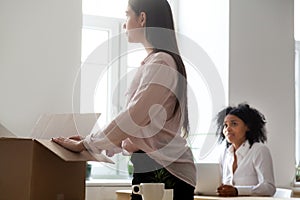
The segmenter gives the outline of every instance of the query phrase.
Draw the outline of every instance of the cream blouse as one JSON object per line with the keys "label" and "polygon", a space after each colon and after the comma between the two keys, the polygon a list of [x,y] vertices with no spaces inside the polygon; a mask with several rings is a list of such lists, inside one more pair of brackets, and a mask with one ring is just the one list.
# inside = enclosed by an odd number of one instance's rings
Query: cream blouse
{"label": "cream blouse", "polygon": [[116,147],[121,148],[122,141],[129,138],[137,148],[147,153],[150,157],[163,166],[171,173],[180,179],[193,186],[196,186],[196,171],[191,150],[187,145],[186,141],[181,135],[181,129],[183,122],[181,115],[181,111],[184,107],[174,112],[176,101],[176,87],[178,79],[178,73],[176,69],[176,64],[174,60],[168,53],[161,52],[151,54],[144,60],[136,73],[127,93],[127,107],[110,123],[101,131],[89,135],[85,138],[84,143],[86,147],[95,153],[104,150],[110,150]]}

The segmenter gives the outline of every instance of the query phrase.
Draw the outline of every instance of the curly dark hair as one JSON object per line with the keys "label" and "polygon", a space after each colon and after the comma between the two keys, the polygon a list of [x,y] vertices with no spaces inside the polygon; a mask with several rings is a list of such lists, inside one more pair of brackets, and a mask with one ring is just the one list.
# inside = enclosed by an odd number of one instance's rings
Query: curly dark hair
{"label": "curly dark hair", "polygon": [[[247,139],[251,147],[256,142],[260,142],[265,143],[263,142],[267,141],[265,125],[266,123],[264,115],[261,113],[256,109],[251,107],[247,104],[243,103],[244,104],[240,104],[236,107],[230,107],[232,106],[227,107],[219,112],[217,115],[216,124],[217,122],[217,131],[216,133],[219,138],[218,139],[220,144],[225,138],[225,137],[223,133],[224,125],[224,120],[227,115],[234,115],[239,118],[246,124],[249,129],[246,133],[246,141]],[[227,147],[231,145],[228,141],[227,143]]]}

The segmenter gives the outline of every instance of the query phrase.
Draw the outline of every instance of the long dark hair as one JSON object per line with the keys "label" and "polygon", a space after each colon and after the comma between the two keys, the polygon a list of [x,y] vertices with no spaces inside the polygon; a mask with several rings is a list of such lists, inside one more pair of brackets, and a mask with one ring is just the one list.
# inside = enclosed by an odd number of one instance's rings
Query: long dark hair
{"label": "long dark hair", "polygon": [[177,90],[177,100],[174,112],[181,108],[179,106],[185,106],[180,109],[184,112],[182,114],[184,118],[183,123],[183,132],[184,136],[188,136],[189,128],[189,124],[187,104],[187,76],[184,63],[180,55],[177,43],[172,12],[171,8],[167,0],[129,0],[128,4],[138,17],[142,11],[146,13],[146,38],[149,43],[153,46],[154,50],[153,52],[165,52],[171,55],[175,61],[177,66],[177,71],[180,73],[178,81]]}
{"label": "long dark hair", "polygon": [[[234,115],[239,118],[246,124],[249,129],[246,133],[246,140],[248,140],[250,145],[250,147],[256,142],[260,142],[265,143],[263,142],[267,141],[265,125],[266,123],[264,115],[256,109],[251,107],[247,104],[243,103],[245,104],[240,104],[236,107],[232,107],[230,106],[224,109],[218,113],[217,118],[217,134],[219,137],[219,142],[222,142],[225,138],[224,133],[223,135],[224,123],[224,118],[228,115]],[[227,141],[227,146],[231,145]]]}

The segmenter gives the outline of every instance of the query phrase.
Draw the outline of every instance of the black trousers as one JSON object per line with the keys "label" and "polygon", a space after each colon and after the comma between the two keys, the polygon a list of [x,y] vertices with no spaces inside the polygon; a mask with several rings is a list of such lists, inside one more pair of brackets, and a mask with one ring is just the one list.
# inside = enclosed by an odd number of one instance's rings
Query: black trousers
{"label": "black trousers", "polygon": [[[169,172],[162,166],[152,159],[145,153],[141,151],[139,151],[132,154],[131,161],[133,164],[134,170],[132,184],[149,183],[165,183],[165,189],[173,189],[173,200],[194,200],[194,187],[185,182],[173,175]],[[142,200],[142,196],[135,194],[131,194],[131,200]]]}

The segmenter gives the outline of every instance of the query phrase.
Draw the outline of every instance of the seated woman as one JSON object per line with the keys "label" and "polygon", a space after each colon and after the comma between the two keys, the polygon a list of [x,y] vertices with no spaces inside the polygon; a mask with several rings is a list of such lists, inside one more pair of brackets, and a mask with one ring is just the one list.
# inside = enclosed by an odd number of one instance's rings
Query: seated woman
{"label": "seated woman", "polygon": [[218,187],[217,191],[220,196],[257,195],[255,196],[273,196],[276,190],[274,182],[274,177],[272,160],[270,152],[267,146],[262,144],[267,140],[265,126],[265,118],[259,111],[251,107],[247,104],[241,104],[236,107],[228,107],[218,113],[217,118],[217,123],[218,127],[217,132],[220,143],[226,138],[226,148],[221,156],[220,161],[222,168],[222,185]]}

